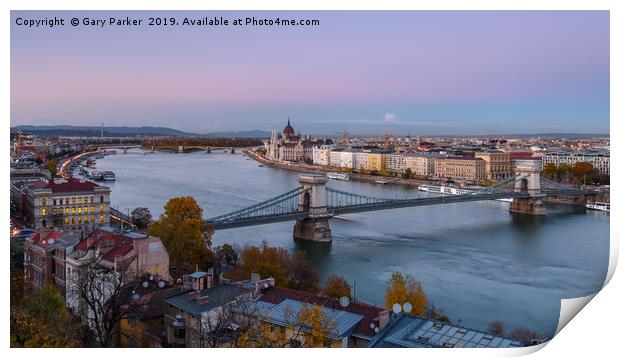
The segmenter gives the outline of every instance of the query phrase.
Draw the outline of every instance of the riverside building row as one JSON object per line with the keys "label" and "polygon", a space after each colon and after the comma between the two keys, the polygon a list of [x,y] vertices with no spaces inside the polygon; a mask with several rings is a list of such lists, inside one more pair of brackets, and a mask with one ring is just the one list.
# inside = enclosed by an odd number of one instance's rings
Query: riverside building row
{"label": "riverside building row", "polygon": [[496,151],[478,152],[473,156],[460,156],[435,153],[402,153],[384,150],[339,149],[332,146],[314,146],[312,160],[314,164],[338,168],[358,170],[375,171],[384,173],[403,174],[408,170],[417,175],[477,181],[482,180],[500,180],[509,178],[512,174],[512,160],[511,153]]}

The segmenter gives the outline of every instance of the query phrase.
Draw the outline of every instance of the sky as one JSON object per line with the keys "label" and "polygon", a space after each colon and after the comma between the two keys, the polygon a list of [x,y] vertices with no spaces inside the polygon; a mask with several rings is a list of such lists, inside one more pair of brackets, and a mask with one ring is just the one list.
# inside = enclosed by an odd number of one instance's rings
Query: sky
{"label": "sky", "polygon": [[[514,11],[288,12],[138,11],[106,12],[12,11],[11,36],[11,125],[51,125],[162,126],[198,133],[275,128],[281,130],[289,117],[296,130],[308,134],[335,134],[347,129],[351,134],[382,134],[386,131],[397,134],[426,135],[448,134],[609,133],[610,93],[609,14],[605,11]],[[207,26],[145,26],[150,16],[198,19],[204,17],[318,19],[320,26],[289,27]],[[144,19],[142,26],[122,27],[70,26],[71,17],[104,19],[127,17]],[[32,28],[16,25],[17,18],[42,19],[56,16],[65,19],[66,26]]]}

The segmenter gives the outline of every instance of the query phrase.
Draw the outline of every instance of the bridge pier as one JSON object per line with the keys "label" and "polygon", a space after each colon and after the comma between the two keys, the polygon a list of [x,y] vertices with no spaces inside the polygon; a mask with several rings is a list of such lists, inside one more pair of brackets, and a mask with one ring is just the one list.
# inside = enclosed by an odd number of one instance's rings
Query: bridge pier
{"label": "bridge pier", "polygon": [[178,153],[183,153],[184,151],[184,147],[182,146],[178,146]]}
{"label": "bridge pier", "polygon": [[293,232],[293,238],[315,242],[331,242],[332,238],[328,220],[330,215],[327,209],[327,199],[326,184],[328,180],[326,176],[321,174],[303,174],[299,176],[299,182],[306,191],[299,199],[299,210],[308,213],[308,218],[297,220]]}
{"label": "bridge pier", "polygon": [[316,220],[310,219],[302,219],[296,221],[294,228],[293,233],[294,238],[308,241],[319,242],[331,242],[332,238],[331,231],[328,219],[320,219]]}
{"label": "bridge pier", "polygon": [[530,198],[514,198],[511,204],[510,208],[510,212],[533,215],[546,215],[546,209],[541,198],[532,197]]}

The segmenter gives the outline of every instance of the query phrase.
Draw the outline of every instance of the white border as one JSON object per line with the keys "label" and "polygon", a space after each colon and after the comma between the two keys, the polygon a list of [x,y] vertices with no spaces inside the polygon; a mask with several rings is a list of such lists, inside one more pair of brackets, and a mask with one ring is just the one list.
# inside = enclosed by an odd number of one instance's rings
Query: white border
{"label": "white border", "polygon": [[[21,10],[204,10],[393,10],[401,9],[416,10],[610,10],[611,30],[611,93],[611,116],[610,121],[612,142],[616,142],[618,135],[618,118],[620,99],[618,88],[619,81],[617,68],[620,61],[618,54],[618,35],[620,31],[618,11],[620,7],[618,0],[535,0],[509,1],[491,0],[399,1],[389,0],[375,1],[361,0],[353,2],[317,0],[313,1],[304,0],[292,1],[278,0],[248,1],[236,0],[200,3],[195,0],[168,1],[162,0],[145,0],[133,1],[111,0],[106,1],[98,0],[87,1],[69,0],[54,1],[32,0],[16,1],[2,1],[3,15],[0,30],[3,48],[1,59],[3,66],[2,76],[4,84],[0,101],[3,112],[4,129],[1,140],[5,144],[9,142],[10,110],[10,55],[8,50],[10,42],[10,9]],[[593,300],[550,342],[538,354],[543,356],[606,355],[617,350],[615,343],[617,335],[615,324],[617,318],[620,287],[616,280],[610,282],[617,264],[619,231],[615,212],[612,211],[609,270],[603,294],[583,299],[564,300],[562,304],[562,314],[572,310],[571,316],[577,312],[591,299]],[[519,355],[535,352],[537,347],[518,350],[477,349],[473,350],[389,350],[390,354],[399,356],[422,355],[496,356]],[[137,351],[121,350],[63,350],[36,352],[54,356],[80,355],[85,354],[100,356],[112,354],[135,355]],[[288,350],[229,350],[222,354],[243,355],[264,354],[282,356],[290,354]],[[9,300],[5,299],[1,311],[5,318],[2,333],[6,340],[5,349],[9,347],[9,327],[8,322]],[[1,154],[5,164],[2,168],[4,187],[8,189],[8,153],[5,149]],[[382,350],[353,350],[346,353],[373,356],[384,354]],[[1,289],[4,297],[9,297],[9,281],[8,272],[2,278]],[[166,356],[177,353],[167,350],[148,350],[149,355]],[[296,350],[294,354],[302,356],[316,355],[319,351],[309,350]],[[318,354],[334,356],[343,352],[338,350],[323,350]],[[33,350],[11,350],[6,353],[31,354]],[[612,176],[612,188],[617,188],[620,183],[617,177]],[[4,219],[8,217],[8,205],[1,208]],[[181,354],[209,354],[209,352],[186,351]],[[8,249],[1,258],[8,267]],[[3,221],[3,232],[8,233],[8,219]],[[8,190],[2,192],[4,204],[8,202]],[[617,194],[612,189],[611,200],[616,204]],[[617,157],[618,149],[612,149],[612,156]],[[613,161],[611,172],[616,166]],[[9,248],[6,240],[4,248]]]}

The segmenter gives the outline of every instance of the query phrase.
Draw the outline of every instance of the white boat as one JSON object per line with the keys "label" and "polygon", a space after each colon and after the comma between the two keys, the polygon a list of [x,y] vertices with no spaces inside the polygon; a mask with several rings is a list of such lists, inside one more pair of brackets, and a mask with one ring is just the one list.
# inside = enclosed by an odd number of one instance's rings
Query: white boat
{"label": "white boat", "polygon": [[397,179],[378,179],[374,181],[376,182],[374,183],[381,184],[388,184],[397,181]]}
{"label": "white boat", "polygon": [[103,175],[103,180],[106,181],[113,181],[117,178],[115,178],[115,174],[111,171],[105,171],[101,174]]}
{"label": "white boat", "polygon": [[586,203],[586,208],[593,210],[597,210],[601,211],[610,212],[610,203],[600,202],[596,202],[594,203]]}
{"label": "white boat", "polygon": [[[460,195],[472,193],[476,191],[476,189],[482,189],[482,187],[468,188],[462,188],[447,186],[440,186],[423,184],[423,185],[418,186],[418,190],[428,192],[439,194],[448,195]],[[507,198],[503,199],[494,199],[498,201],[508,202],[512,202],[514,200],[511,198]]]}
{"label": "white boat", "polygon": [[334,179],[348,181],[350,180],[350,176],[349,173],[343,173],[331,172],[326,174],[326,176],[331,179]]}

